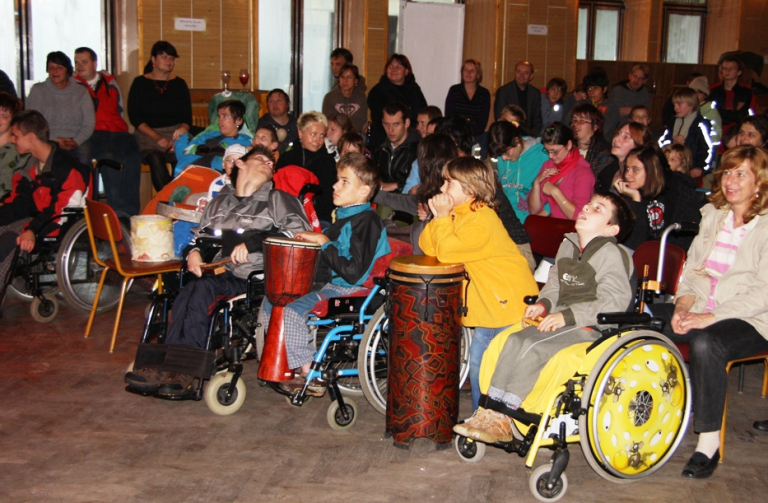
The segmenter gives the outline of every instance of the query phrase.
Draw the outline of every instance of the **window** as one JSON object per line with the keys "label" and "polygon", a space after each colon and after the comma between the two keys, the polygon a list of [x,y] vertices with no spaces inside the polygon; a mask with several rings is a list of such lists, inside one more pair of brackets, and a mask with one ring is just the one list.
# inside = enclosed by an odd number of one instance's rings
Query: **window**
{"label": "window", "polygon": [[703,55],[706,8],[706,0],[683,0],[674,2],[664,1],[664,34],[662,42],[662,53],[663,61],[669,63],[700,63]]}
{"label": "window", "polygon": [[579,4],[577,41],[577,59],[607,60],[616,61],[619,55],[621,26],[624,6],[622,1],[605,0],[601,1],[581,0]]}
{"label": "window", "polygon": [[333,81],[329,61],[330,54],[337,44],[336,35],[340,0],[272,0],[259,2],[259,77],[258,88],[263,90],[282,89],[291,96],[293,112],[297,115],[303,111],[321,110],[323,97],[332,87]]}
{"label": "window", "polygon": [[103,0],[28,0],[20,3],[17,12],[13,2],[3,2],[0,12],[0,66],[9,76],[15,85],[19,96],[25,96],[34,83],[44,81],[47,77],[46,60],[47,54],[53,51],[62,51],[74,60],[74,49],[83,46],[89,47],[97,53],[100,69],[111,70],[111,47],[109,35],[109,25],[106,21],[110,15],[110,2]]}

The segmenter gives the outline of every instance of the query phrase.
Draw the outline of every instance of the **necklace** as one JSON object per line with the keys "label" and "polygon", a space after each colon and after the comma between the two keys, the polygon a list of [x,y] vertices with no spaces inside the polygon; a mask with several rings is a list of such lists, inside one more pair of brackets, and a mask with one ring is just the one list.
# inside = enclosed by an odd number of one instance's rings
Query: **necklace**
{"label": "necklace", "polygon": [[156,91],[162,96],[167,89],[169,83],[169,79],[170,75],[169,74],[167,78],[166,78],[164,86],[162,88],[157,85],[157,79],[156,81],[153,77],[153,83]]}

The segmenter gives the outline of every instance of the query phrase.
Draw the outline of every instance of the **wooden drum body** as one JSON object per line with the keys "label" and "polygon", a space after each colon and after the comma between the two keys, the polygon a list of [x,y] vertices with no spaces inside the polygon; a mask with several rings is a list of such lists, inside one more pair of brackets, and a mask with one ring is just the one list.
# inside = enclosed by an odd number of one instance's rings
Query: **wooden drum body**
{"label": "wooden drum body", "polygon": [[320,245],[303,241],[279,238],[267,238],[264,242],[265,292],[267,298],[273,306],[258,372],[258,378],[267,381],[278,382],[293,379],[293,372],[288,366],[284,331],[283,310],[286,305],[311,291],[320,253]]}
{"label": "wooden drum body", "polygon": [[462,285],[465,277],[463,264],[442,264],[432,256],[407,256],[392,259],[389,270],[390,326],[386,429],[393,437],[395,446],[406,447],[415,437],[428,437],[440,446],[451,444],[452,428],[458,418],[461,329]]}

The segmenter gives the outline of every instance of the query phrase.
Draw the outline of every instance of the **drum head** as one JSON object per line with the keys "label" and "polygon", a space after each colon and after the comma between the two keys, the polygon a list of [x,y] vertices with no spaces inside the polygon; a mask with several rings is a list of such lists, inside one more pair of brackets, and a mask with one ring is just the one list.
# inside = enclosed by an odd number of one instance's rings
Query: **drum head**
{"label": "drum head", "polygon": [[393,258],[390,263],[389,267],[392,271],[411,274],[434,275],[442,275],[463,274],[465,269],[463,264],[440,263],[435,257],[420,255],[418,256],[402,256]]}
{"label": "drum head", "polygon": [[277,237],[269,237],[264,240],[264,244],[269,244],[277,246],[297,247],[302,248],[321,248],[321,245],[311,242],[298,240],[294,239]]}

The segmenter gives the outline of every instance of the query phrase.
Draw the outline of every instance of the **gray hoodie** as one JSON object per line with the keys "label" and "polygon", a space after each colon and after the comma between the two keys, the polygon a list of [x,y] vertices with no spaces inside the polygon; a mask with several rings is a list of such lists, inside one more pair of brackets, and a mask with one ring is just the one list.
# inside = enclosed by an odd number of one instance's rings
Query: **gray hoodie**
{"label": "gray hoodie", "polygon": [[59,89],[48,78],[43,82],[33,85],[26,101],[26,109],[34,109],[39,111],[49,123],[50,139],[54,141],[58,138],[71,138],[79,145],[89,139],[93,132],[95,124],[95,116],[93,102],[89,93],[83,86],[79,85],[75,79],[70,77],[70,85],[63,89]]}

